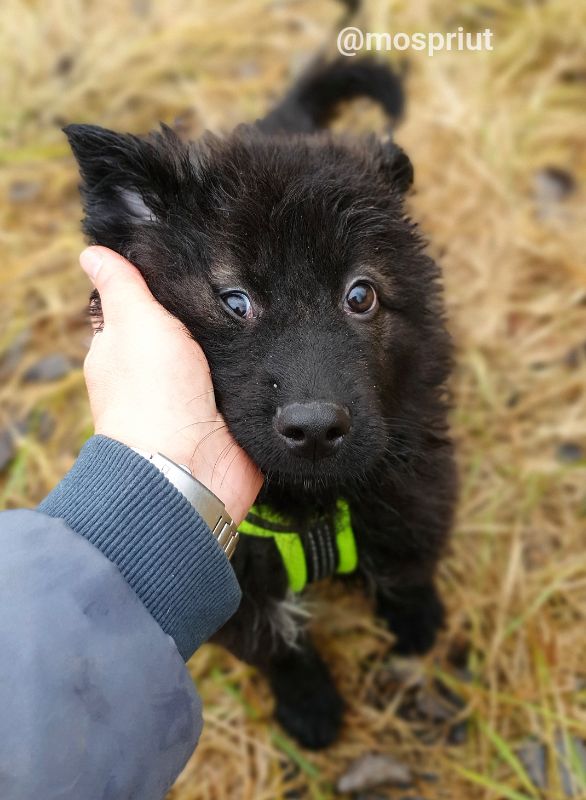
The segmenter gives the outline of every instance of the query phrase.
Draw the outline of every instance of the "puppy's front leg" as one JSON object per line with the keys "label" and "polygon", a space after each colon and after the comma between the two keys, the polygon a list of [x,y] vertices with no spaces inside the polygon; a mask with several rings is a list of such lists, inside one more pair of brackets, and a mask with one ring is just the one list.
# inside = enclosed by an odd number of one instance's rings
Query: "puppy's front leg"
{"label": "puppy's front leg", "polygon": [[275,716],[284,729],[306,748],[315,750],[325,748],[334,742],[338,735],[341,726],[343,713],[343,702],[337,690],[329,671],[306,633],[303,638],[292,648],[280,653],[271,659],[268,670],[268,677],[275,696]]}
{"label": "puppy's front leg", "polygon": [[245,594],[239,611],[215,637],[215,641],[226,647],[235,655],[260,670],[269,680],[275,699],[275,716],[286,732],[307,749],[324,749],[337,738],[342,722],[343,704],[329,671],[303,627],[305,619],[295,619],[295,605],[286,600],[266,599],[262,605]]}
{"label": "puppy's front leg", "polygon": [[442,554],[451,527],[454,491],[451,478],[448,483],[419,491],[416,484],[410,487],[409,493],[390,484],[384,491],[378,488],[376,494],[360,497],[351,504],[352,519],[359,555],[359,567],[375,595],[378,613],[397,637],[395,651],[402,654],[423,654],[432,647],[445,618],[444,607],[435,586],[434,577],[438,561]]}

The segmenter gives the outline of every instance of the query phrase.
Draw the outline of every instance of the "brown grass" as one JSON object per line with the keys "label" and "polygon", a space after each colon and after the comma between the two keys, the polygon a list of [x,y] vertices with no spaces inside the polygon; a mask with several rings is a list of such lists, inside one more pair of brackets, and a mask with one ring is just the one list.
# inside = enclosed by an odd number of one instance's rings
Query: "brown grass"
{"label": "brown grass", "polygon": [[[416,165],[417,189],[411,203],[444,266],[447,300],[458,352],[453,421],[464,483],[452,554],[440,577],[451,609],[448,631],[422,668],[425,681],[440,673],[464,699],[468,733],[463,744],[450,747],[445,726],[418,724],[396,714],[407,689],[392,677],[391,638],[373,619],[364,601],[327,589],[322,596],[314,628],[348,702],[347,724],[341,742],[320,756],[299,752],[271,720],[271,701],[264,682],[254,671],[213,647],[204,647],[190,665],[205,702],[206,727],[200,746],[171,793],[173,800],[326,798],[349,761],[368,750],[393,753],[420,772],[436,772],[436,782],[423,781],[410,793],[431,799],[566,798],[555,755],[560,736],[586,738],[586,460],[560,460],[560,446],[571,442],[586,451],[586,215],[584,208],[586,177],[586,6],[574,1],[366,2],[360,21],[365,30],[451,30],[459,25],[494,29],[495,52],[409,56],[409,115],[397,135]],[[32,506],[64,474],[91,428],[80,368],[53,384],[24,384],[24,371],[44,353],[63,352],[80,364],[87,340],[83,311],[88,288],[75,260],[82,245],[76,171],[59,128],[65,121],[92,121],[118,129],[145,132],[160,119],[196,133],[207,127],[222,130],[260,115],[310,56],[326,43],[331,51],[341,10],[334,2],[212,0],[116,0],[4,0],[0,8],[0,62],[4,79],[0,101],[0,240],[0,355],[16,351],[13,365],[0,372],[0,431],[28,417],[28,430],[19,434],[17,454],[0,478],[0,504]],[[541,208],[535,193],[535,173],[551,164],[570,171],[578,187],[566,200]],[[545,793],[534,788],[513,753],[529,735],[545,744],[551,781]],[[576,797],[586,797],[586,767],[570,756]],[[362,128],[381,119],[362,104],[348,117]],[[468,642],[465,673],[450,666],[448,654]],[[43,410],[51,413],[55,429],[43,435]],[[401,797],[410,792],[380,789],[380,797]]]}

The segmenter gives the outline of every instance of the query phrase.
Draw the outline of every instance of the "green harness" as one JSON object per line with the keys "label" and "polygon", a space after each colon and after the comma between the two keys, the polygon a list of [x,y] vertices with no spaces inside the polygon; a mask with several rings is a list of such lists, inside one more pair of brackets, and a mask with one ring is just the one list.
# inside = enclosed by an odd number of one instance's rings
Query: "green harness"
{"label": "green harness", "polygon": [[329,517],[320,517],[303,531],[292,530],[293,525],[285,519],[264,505],[255,505],[244,521],[238,526],[239,534],[273,539],[283,561],[288,578],[290,589],[294,592],[301,592],[308,582],[320,579],[332,574],[349,574],[357,568],[357,551],[347,501],[339,500],[334,514]]}

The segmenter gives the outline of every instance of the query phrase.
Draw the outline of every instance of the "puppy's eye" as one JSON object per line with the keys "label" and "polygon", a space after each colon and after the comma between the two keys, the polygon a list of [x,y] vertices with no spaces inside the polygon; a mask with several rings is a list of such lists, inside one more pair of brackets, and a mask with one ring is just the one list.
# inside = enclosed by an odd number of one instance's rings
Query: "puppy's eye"
{"label": "puppy's eye", "polygon": [[251,319],[254,315],[252,304],[250,299],[247,294],[241,291],[231,291],[222,293],[221,298],[226,307],[235,315],[240,318],[247,319]]}
{"label": "puppy's eye", "polygon": [[377,304],[377,296],[375,290],[372,285],[364,281],[360,281],[353,285],[347,293],[345,301],[347,310],[356,314],[364,314],[374,309]]}

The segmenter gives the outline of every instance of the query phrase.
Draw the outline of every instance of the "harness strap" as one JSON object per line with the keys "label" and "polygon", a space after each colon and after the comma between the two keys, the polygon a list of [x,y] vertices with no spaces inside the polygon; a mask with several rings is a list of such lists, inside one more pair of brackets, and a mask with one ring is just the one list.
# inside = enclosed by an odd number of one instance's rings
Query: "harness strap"
{"label": "harness strap", "polygon": [[356,569],[358,559],[356,545],[351,523],[349,507],[346,501],[339,500],[332,520],[320,518],[303,532],[292,530],[293,526],[268,507],[260,505],[254,507],[238,529],[241,534],[273,539],[282,559],[288,577],[289,587],[293,592],[301,592],[308,582],[320,579],[332,574],[348,574]]}

